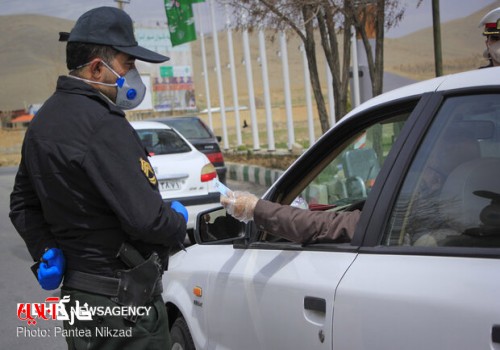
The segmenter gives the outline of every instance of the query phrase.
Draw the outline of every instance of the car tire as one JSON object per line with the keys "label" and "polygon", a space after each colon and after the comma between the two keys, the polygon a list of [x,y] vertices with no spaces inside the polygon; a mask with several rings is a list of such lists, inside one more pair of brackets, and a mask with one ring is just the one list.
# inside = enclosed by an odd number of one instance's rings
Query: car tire
{"label": "car tire", "polygon": [[183,317],[178,317],[174,323],[170,331],[171,335],[172,350],[195,350],[194,343],[187,324]]}

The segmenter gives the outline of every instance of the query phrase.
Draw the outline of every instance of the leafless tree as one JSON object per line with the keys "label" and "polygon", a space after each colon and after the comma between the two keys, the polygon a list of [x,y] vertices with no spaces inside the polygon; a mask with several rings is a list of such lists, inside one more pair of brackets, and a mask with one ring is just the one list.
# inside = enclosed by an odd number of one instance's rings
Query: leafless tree
{"label": "leafless tree", "polygon": [[[363,41],[368,60],[370,75],[372,82],[372,91],[374,96],[380,94],[383,88],[383,52],[384,28],[389,28],[397,24],[404,14],[398,0],[361,0],[357,1],[347,0],[217,0],[223,4],[229,4],[234,11],[236,22],[236,28],[252,28],[264,25],[277,31],[286,30],[291,30],[300,38],[303,43],[307,58],[311,85],[315,98],[322,131],[326,132],[330,127],[324,98],[319,77],[315,33],[319,30],[321,45],[333,79],[332,83],[335,102],[335,117],[337,121],[347,113],[348,103],[351,51],[351,27],[354,27]],[[375,57],[373,57],[369,34],[367,30],[369,21],[374,22],[375,42]],[[342,38],[342,47],[338,42]]]}

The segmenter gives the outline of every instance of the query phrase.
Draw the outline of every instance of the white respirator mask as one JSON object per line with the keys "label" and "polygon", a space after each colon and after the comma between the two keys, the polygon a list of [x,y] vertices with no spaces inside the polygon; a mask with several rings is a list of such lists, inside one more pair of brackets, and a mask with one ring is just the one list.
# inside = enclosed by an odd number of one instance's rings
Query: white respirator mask
{"label": "white respirator mask", "polygon": [[[111,72],[117,76],[116,82],[112,84],[94,81],[74,76],[71,77],[90,83],[98,84],[108,86],[117,86],[117,94],[115,104],[122,109],[132,109],[138,106],[144,99],[146,91],[146,87],[143,82],[137,69],[133,68],[128,71],[124,76],[121,76],[104,61],[101,61]],[[88,63],[76,68],[78,69],[91,63]]]}

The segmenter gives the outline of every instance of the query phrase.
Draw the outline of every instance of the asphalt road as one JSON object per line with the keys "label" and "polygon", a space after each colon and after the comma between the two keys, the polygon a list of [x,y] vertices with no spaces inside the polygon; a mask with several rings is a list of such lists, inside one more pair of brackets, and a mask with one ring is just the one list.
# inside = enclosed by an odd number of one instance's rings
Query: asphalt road
{"label": "asphalt road", "polygon": [[[53,320],[38,320],[37,324],[28,326],[26,321],[19,321],[17,314],[18,303],[43,303],[47,297],[59,297],[59,291],[48,292],[41,289],[35,279],[29,267],[33,262],[22,240],[13,227],[8,216],[9,208],[9,197],[13,187],[14,179],[17,168],[0,167],[0,244],[1,248],[0,261],[0,296],[3,301],[0,305],[0,313],[3,317],[0,328],[0,341],[3,349],[14,349],[19,350],[30,349],[66,349],[65,339],[60,334],[56,334],[56,329],[62,326],[62,322]],[[247,183],[241,183],[233,181],[228,181],[228,187],[234,190],[245,190],[261,196],[267,188]]]}

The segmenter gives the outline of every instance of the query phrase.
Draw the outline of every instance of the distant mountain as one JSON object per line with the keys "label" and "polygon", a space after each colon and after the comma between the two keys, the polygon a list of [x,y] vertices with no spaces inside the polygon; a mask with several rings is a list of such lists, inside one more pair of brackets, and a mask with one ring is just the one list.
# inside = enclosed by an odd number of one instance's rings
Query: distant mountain
{"label": "distant mountain", "polygon": [[[483,28],[479,26],[479,22],[486,13],[495,8],[500,6],[500,1],[496,1],[489,6],[466,17],[448,22],[441,25],[441,36],[444,74],[448,74],[476,68],[487,63],[482,54],[485,48],[485,40],[482,34]],[[397,39],[385,39],[384,56],[385,70],[410,78],[420,80],[434,77],[434,46],[432,26]]]}
{"label": "distant mountain", "polygon": [[4,34],[0,38],[0,75],[1,79],[0,110],[22,109],[32,104],[43,102],[53,92],[57,75],[66,73],[65,62],[65,43],[58,42],[59,32],[70,30],[75,22],[57,18],[37,15],[16,15],[12,16],[0,16],[0,32]]}
{"label": "distant mountain", "polygon": [[[58,74],[67,74],[65,63],[65,43],[58,42],[59,31],[69,31],[75,22],[58,18],[35,15],[17,15],[15,16],[0,16],[0,32],[4,33],[0,38],[0,75],[2,83],[0,93],[0,111],[26,108],[31,104],[41,103],[52,94]],[[484,39],[478,24],[482,16],[491,9],[500,6],[500,0],[467,17],[443,24],[441,28],[444,69],[445,74],[476,68],[485,63],[482,53],[484,49]],[[411,79],[420,80],[434,76],[433,39],[431,27],[397,39],[385,39],[385,70]],[[292,94],[295,101],[303,101],[303,65],[301,56],[298,50],[299,42],[296,37],[290,37],[288,44],[288,49]],[[276,41],[267,43],[268,70],[270,75],[271,92],[273,103],[283,101],[281,69],[281,61],[277,54],[280,45]],[[233,37],[238,79],[238,88],[242,95],[241,104],[246,104],[246,78],[244,66],[241,61],[243,57],[241,33],[234,32]],[[204,95],[205,88],[202,73],[200,41],[192,42],[194,78],[198,95]],[[226,101],[232,101],[229,70],[223,67],[228,65],[226,32],[220,32],[219,37]],[[257,62],[258,46],[256,35],[252,33],[251,38],[255,91],[257,102],[262,101],[262,85],[259,66]],[[206,44],[213,105],[218,105],[216,76],[213,70],[214,64],[212,38],[206,37]],[[320,63],[321,70],[325,63]]]}

